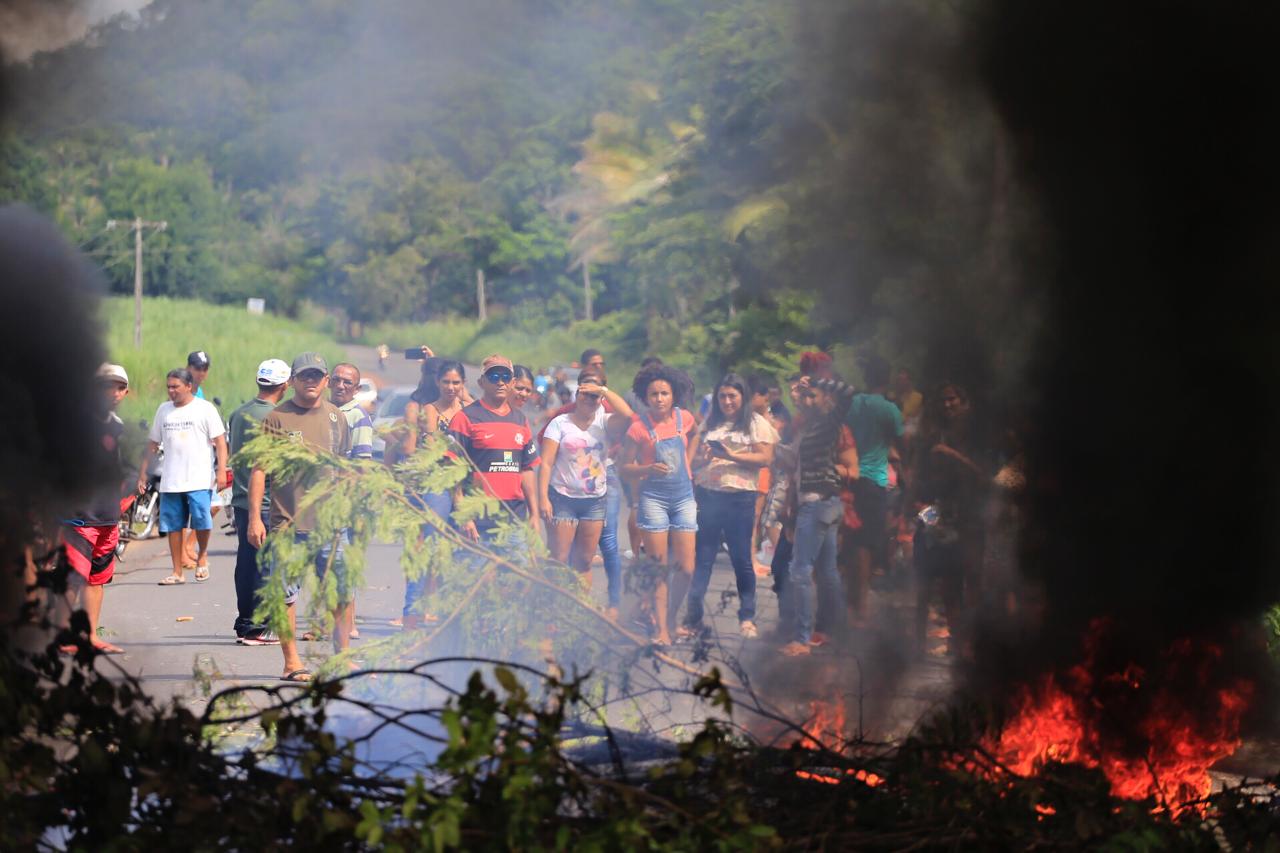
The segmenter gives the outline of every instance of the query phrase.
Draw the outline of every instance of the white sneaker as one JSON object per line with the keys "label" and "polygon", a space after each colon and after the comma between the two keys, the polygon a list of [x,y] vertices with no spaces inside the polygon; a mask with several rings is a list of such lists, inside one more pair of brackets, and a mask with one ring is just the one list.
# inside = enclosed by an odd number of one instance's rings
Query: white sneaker
{"label": "white sneaker", "polygon": [[623,557],[629,560],[634,558],[635,555],[631,549],[627,549],[627,550],[623,552]]}
{"label": "white sneaker", "polygon": [[758,631],[756,625],[751,620],[747,620],[740,623],[740,634],[745,639],[754,639],[758,637]]}

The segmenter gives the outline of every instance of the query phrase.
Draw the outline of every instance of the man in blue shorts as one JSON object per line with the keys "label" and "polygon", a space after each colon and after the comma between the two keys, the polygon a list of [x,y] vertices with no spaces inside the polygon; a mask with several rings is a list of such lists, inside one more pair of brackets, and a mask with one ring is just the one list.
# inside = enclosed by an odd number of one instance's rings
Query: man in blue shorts
{"label": "man in blue shorts", "polygon": [[[137,484],[139,492],[145,490],[149,460],[163,446],[160,489],[160,528],[168,537],[173,572],[160,582],[161,586],[184,584],[186,568],[194,569],[197,582],[209,578],[207,555],[212,526],[211,503],[213,489],[228,482],[227,448],[222,420],[213,404],[194,397],[192,373],[183,367],[168,372],[166,383],[169,400],[158,407],[150,432],[148,446],[142,461]],[[198,551],[194,566],[185,564],[182,530],[189,527],[196,533]]]}

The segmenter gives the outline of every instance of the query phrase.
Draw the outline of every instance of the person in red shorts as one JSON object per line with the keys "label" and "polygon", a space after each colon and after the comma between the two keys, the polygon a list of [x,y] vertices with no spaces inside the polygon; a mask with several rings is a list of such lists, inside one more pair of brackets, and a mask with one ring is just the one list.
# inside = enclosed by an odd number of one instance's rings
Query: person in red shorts
{"label": "person in red shorts", "polygon": [[[96,373],[103,393],[99,445],[89,450],[93,457],[89,462],[104,484],[75,516],[64,520],[60,529],[63,559],[68,567],[67,605],[74,609],[76,598],[87,615],[90,645],[99,653],[120,654],[124,650],[100,638],[98,632],[105,585],[112,581],[119,530],[121,486],[124,475],[119,446],[124,427],[115,411],[128,392],[129,383],[127,373],[119,364],[103,364]],[[62,646],[62,652],[73,653],[77,646]]]}

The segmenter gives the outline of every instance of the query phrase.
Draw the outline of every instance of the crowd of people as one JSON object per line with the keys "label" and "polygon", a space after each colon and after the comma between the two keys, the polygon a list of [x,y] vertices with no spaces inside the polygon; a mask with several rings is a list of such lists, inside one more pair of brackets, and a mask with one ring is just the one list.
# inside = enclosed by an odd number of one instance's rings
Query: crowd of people
{"label": "crowd of people", "polygon": [[[773,637],[782,656],[800,657],[872,624],[872,581],[910,571],[917,588],[915,636],[922,649],[933,596],[939,597],[953,637],[952,651],[965,652],[964,619],[981,594],[1016,607],[1006,568],[1023,477],[1020,453],[1011,432],[994,445],[984,439],[965,388],[946,382],[926,399],[909,376],[874,355],[861,360],[862,389],[843,381],[824,352],[805,353],[787,382],[729,373],[700,401],[686,372],[649,357],[624,391],[609,386],[604,355],[594,348],[581,353],[571,394],[557,393],[569,384],[495,354],[483,360],[473,399],[464,364],[423,350],[422,376],[401,420],[387,434],[384,464],[395,465],[443,433],[450,455],[468,461],[469,475],[459,488],[416,496],[435,522],[422,525],[422,536],[438,535],[446,524],[475,541],[494,543],[501,519],[519,519],[544,540],[552,558],[576,570],[588,594],[595,562],[604,566],[606,616],[634,620],[659,648],[708,634],[706,598],[716,558],[724,549],[734,572],[739,632],[744,639],[758,638],[758,578],[771,577],[779,613]],[[209,578],[208,549],[219,489],[227,489],[237,540],[235,634],[242,645],[280,645],[286,681],[310,679],[295,642],[297,586],[285,590],[290,631],[279,634],[254,619],[261,591],[274,572],[267,540],[286,531],[301,543],[315,530],[315,508],[305,500],[309,477],[270,481],[263,469],[231,457],[262,429],[326,454],[373,461],[374,429],[355,364],[328,365],[316,352],[262,362],[256,373],[257,395],[224,421],[199,388],[209,369],[209,356],[199,350],[165,378],[168,398],[156,411],[137,478],[140,491],[161,448],[159,524],[168,541],[172,572],[159,583],[168,587]],[[97,648],[107,654],[121,649],[96,637],[103,585],[111,579],[119,496],[102,496],[63,525],[65,551]],[[342,652],[356,633],[355,602],[339,538],[316,549],[315,571],[335,573],[332,646]],[[128,392],[128,376],[120,365],[102,366],[104,462],[118,464],[121,425],[113,411]],[[435,578],[407,579],[400,623],[409,631],[433,620]],[[453,509],[468,490],[497,500],[502,511],[455,522]],[[624,613],[624,557],[647,579]],[[621,549],[622,507],[628,507],[628,549]]]}

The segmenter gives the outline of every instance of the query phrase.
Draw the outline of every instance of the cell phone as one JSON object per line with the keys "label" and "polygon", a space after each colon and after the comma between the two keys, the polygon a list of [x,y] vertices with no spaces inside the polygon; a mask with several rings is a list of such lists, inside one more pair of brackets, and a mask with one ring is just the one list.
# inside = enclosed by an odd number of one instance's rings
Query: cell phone
{"label": "cell phone", "polygon": [[409,348],[404,351],[404,358],[407,360],[426,360],[426,353],[419,347],[417,348]]}
{"label": "cell phone", "polygon": [[704,443],[713,450],[722,453],[727,453],[727,449],[721,440],[708,440]]}

